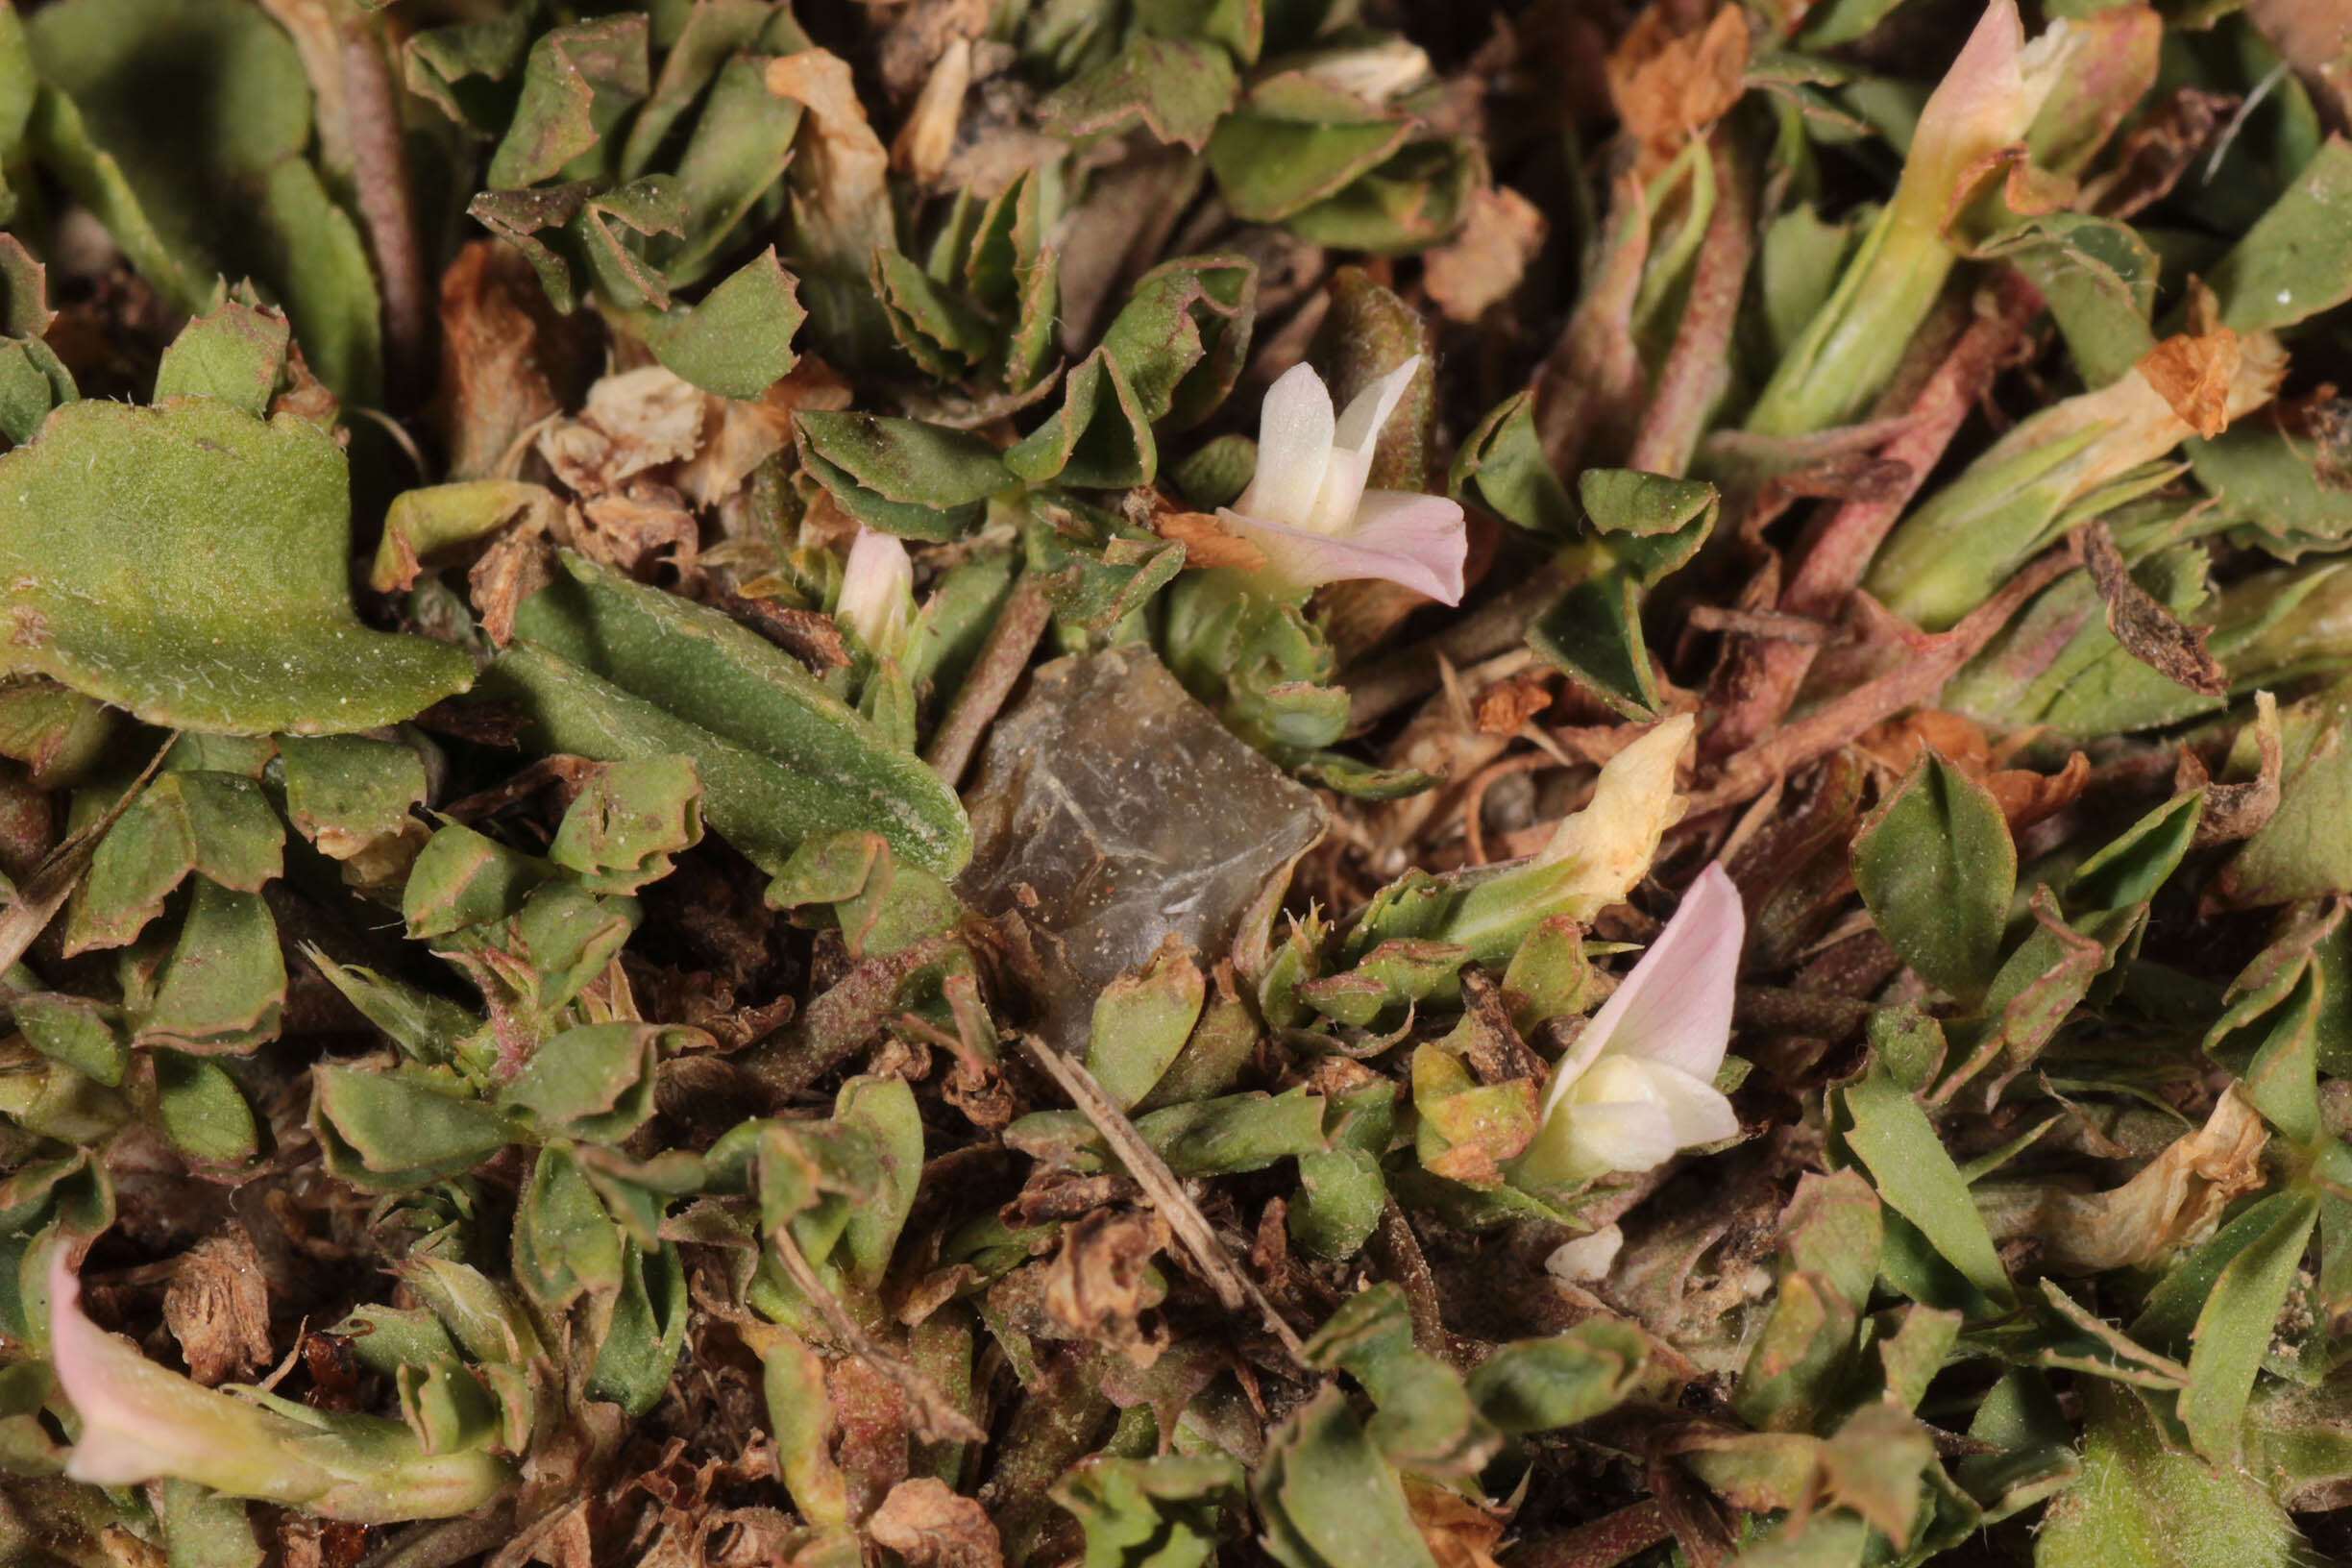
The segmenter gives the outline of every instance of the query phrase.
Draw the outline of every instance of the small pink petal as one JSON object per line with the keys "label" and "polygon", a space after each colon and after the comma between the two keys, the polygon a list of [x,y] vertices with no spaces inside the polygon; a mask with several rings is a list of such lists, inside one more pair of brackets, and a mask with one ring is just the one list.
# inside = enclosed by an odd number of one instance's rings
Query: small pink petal
{"label": "small pink petal", "polygon": [[1672,1066],[1706,1084],[1719,1068],[1728,1041],[1734,987],[1744,936],[1744,910],[1736,888],[1718,864],[1709,864],[1641,961],[1588,1022],[1572,1055],[1556,1068],[1545,1101],[1547,1111],[1598,1057],[1605,1053],[1629,1054]]}
{"label": "small pink petal", "polygon": [[165,1477],[190,1481],[232,1495],[301,1504],[327,1489],[333,1478],[295,1456],[285,1442],[289,1424],[256,1406],[203,1386],[148,1360],[128,1340],[101,1330],[81,1311],[79,1283],[63,1242],[53,1243],[48,1272],[51,1360],[58,1383],[83,1425],[65,1468],[67,1478],[103,1485],[125,1485]]}
{"label": "small pink petal", "polygon": [[1218,514],[1229,529],[1258,546],[1267,556],[1266,574],[1293,587],[1306,588],[1333,581],[1374,578],[1396,582],[1450,605],[1459,602],[1467,541],[1459,505],[1444,498],[1398,492],[1368,492],[1358,513],[1358,526],[1344,536],[1328,535],[1225,509]]}
{"label": "small pink petal", "polygon": [[1923,107],[1906,159],[1905,194],[1916,184],[1916,198],[1939,215],[1959,179],[1977,159],[2021,136],[2033,114],[2021,66],[2023,44],[2022,27],[2015,0],[1993,0],[1947,74]]}
{"label": "small pink petal", "polygon": [[877,656],[889,654],[906,623],[908,600],[913,586],[913,565],[905,545],[893,535],[861,525],[847,555],[837,612]]}
{"label": "small pink petal", "polygon": [[1301,361],[1283,376],[1269,389],[1262,404],[1255,476],[1237,504],[1248,513],[1293,526],[1306,524],[1311,514],[1332,455],[1335,420],[1328,387],[1311,366]]}

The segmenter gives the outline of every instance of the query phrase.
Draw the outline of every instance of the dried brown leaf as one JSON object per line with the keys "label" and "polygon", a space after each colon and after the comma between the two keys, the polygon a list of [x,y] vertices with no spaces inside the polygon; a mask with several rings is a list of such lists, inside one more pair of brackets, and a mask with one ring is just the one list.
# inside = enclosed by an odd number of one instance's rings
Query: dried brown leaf
{"label": "dried brown leaf", "polygon": [[1407,1500],[1413,1521],[1439,1568],[1499,1568],[1493,1553],[1505,1532],[1504,1521],[1453,1490],[1411,1475],[1405,1479]]}
{"label": "dried brown leaf", "polygon": [[979,1501],[959,1495],[936,1477],[919,1477],[896,1484],[867,1524],[873,1540],[903,1558],[908,1568],[1002,1568],[1003,1557],[995,1527]]}
{"label": "dried brown leaf", "polygon": [[815,246],[832,259],[863,271],[876,246],[893,246],[892,204],[886,182],[890,158],[857,96],[848,62],[822,48],[810,48],[771,61],[764,77],[769,91],[801,102],[807,111],[790,170],[798,204]]}
{"label": "dried brown leaf", "polygon": [[1507,186],[1482,187],[1471,196],[1463,227],[1452,241],[1424,255],[1424,282],[1429,294],[1449,320],[1472,324],[1517,288],[1544,242],[1549,228],[1539,208]]}
{"label": "dried brown leaf", "polygon": [[179,1343],[192,1378],[208,1386],[244,1378],[274,1360],[269,1329],[269,1297],[259,1256],[244,1227],[233,1224],[195,1246],[181,1259],[165,1295],[162,1311],[165,1324]]}
{"label": "dried brown leaf", "polygon": [[2221,434],[2231,422],[2231,390],[2241,372],[2243,356],[2238,333],[2214,320],[2215,303],[2211,292],[2193,279],[2191,299],[2192,328],[2159,342],[2136,362],[2139,374],[2185,422],[2206,440]]}
{"label": "dried brown leaf", "polygon": [[1049,1317],[1072,1335],[1103,1343],[1143,1365],[1156,1359],[1165,1340],[1146,1336],[1137,1321],[1144,1306],[1145,1272],[1151,1261],[1171,1239],[1166,1221],[1155,1213],[1095,1210],[1069,1223],[1063,1232],[1061,1247],[1046,1266],[1043,1300]]}
{"label": "dried brown leaf", "polygon": [[2088,1196],[2051,1190],[2033,1220],[2032,1233],[2042,1245],[2044,1263],[2056,1273],[2091,1274],[2160,1260],[2209,1233],[2232,1200],[2264,1185],[2259,1160],[2268,1136],[2261,1118],[2235,1084],[2219,1099],[2203,1127],[2179,1138],[2120,1188]]}
{"label": "dried brown leaf", "polygon": [[2278,810],[2282,797],[2283,747],[2275,696],[2266,690],[2257,692],[2254,729],[2261,761],[2256,779],[2231,784],[2212,784],[2201,757],[2186,747],[2180,751],[2175,776],[2177,789],[2205,788],[2204,807],[2193,842],[2194,848],[2242,841],[2259,832]]}
{"label": "dried brown leaf", "polygon": [[1725,6],[1701,32],[1679,34],[1674,8],[1654,6],[1645,10],[1610,54],[1606,69],[1609,95],[1627,131],[1642,147],[1642,171],[1651,172],[1674,157],[1686,137],[1718,120],[1740,97],[1751,47],[1745,12],[1739,6]]}
{"label": "dried brown leaf", "polygon": [[1204,569],[1234,567],[1249,573],[1265,565],[1265,554],[1254,544],[1228,532],[1213,514],[1170,509],[1156,511],[1150,522],[1160,536],[1184,544],[1187,566]]}

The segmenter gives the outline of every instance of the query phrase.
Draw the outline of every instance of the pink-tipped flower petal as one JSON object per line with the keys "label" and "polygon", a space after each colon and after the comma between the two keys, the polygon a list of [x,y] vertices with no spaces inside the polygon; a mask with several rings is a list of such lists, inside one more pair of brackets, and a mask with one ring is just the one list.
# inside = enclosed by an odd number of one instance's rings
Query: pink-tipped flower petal
{"label": "pink-tipped flower petal", "polygon": [[1400,492],[1367,492],[1358,511],[1358,526],[1346,535],[1330,535],[1223,508],[1218,515],[1229,530],[1256,545],[1267,556],[1265,575],[1286,586],[1303,589],[1334,581],[1372,578],[1393,581],[1450,605],[1458,603],[1462,596],[1466,542],[1460,506],[1445,498]]}
{"label": "pink-tipped flower petal", "polygon": [[892,655],[906,626],[913,583],[913,565],[905,545],[894,536],[862,525],[848,553],[836,612],[879,658]]}
{"label": "pink-tipped flower petal", "polygon": [[209,1389],[147,1360],[130,1341],[101,1330],[81,1311],[78,1279],[61,1241],[53,1246],[49,1268],[51,1360],[59,1385],[83,1424],[64,1472],[70,1479],[104,1485],[127,1485],[163,1477],[193,1482],[232,1495],[298,1504],[313,1499],[332,1485],[333,1477],[289,1453],[287,1422],[253,1405]]}
{"label": "pink-tipped flower petal", "polygon": [[1632,1055],[1672,1066],[1705,1083],[1720,1066],[1727,1045],[1737,968],[1744,937],[1744,910],[1736,888],[1719,865],[1710,864],[1695,882],[1680,906],[1630,973],[1588,1022],[1570,1059],[1556,1070],[1545,1104],[1556,1103],[1571,1083],[1604,1054]]}
{"label": "pink-tipped flower petal", "polygon": [[1237,505],[1251,516],[1301,528],[1310,524],[1333,452],[1335,420],[1328,387],[1311,366],[1303,362],[1291,368],[1269,388],[1262,406],[1256,474]]}

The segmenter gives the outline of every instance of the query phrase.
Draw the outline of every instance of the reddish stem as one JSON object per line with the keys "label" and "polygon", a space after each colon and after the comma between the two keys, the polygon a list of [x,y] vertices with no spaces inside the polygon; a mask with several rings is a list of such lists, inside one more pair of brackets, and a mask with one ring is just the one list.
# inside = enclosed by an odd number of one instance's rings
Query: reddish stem
{"label": "reddish stem", "polygon": [[1678,477],[1685,473],[1709,416],[1729,380],[1730,341],[1754,246],[1753,183],[1751,167],[1719,126],[1710,143],[1718,195],[1694,266],[1688,296],[1675,337],[1625,465],[1638,471]]}
{"label": "reddish stem", "polygon": [[[1874,724],[1929,698],[2044,587],[2080,563],[2065,547],[2049,551],[2021,571],[2001,591],[1945,633],[1924,640],[1890,672],[1852,689],[1741,752],[1724,768],[1713,785],[1689,798],[1690,816],[1744,801],[1780,776],[1849,743]],[[1807,645],[1769,643],[1768,648],[1799,648],[1811,654]]]}
{"label": "reddish stem", "polygon": [[[1780,612],[1817,620],[1838,619],[1882,541],[1917,493],[2022,333],[2042,308],[2042,296],[2020,273],[2004,267],[1994,280],[1995,305],[1967,328],[1923,388],[1901,430],[1881,449],[1880,456],[1903,464],[1908,476],[1899,490],[1839,504],[1813,540],[1779,600]],[[1732,699],[1705,740],[1706,754],[1719,760],[1752,746],[1784,719],[1816,655],[1819,646],[1784,640],[1744,640],[1733,647]]]}

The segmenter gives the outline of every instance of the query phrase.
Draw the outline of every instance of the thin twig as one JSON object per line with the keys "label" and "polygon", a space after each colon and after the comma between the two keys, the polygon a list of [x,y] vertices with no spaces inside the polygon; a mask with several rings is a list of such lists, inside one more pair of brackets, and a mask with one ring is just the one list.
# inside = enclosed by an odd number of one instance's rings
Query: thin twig
{"label": "thin twig", "polygon": [[1086,1068],[1036,1036],[1023,1035],[1020,1040],[1030,1058],[1051,1077],[1101,1136],[1164,1217],[1204,1279],[1230,1311],[1253,1305],[1294,1360],[1303,1358],[1303,1342],[1249,1276],[1237,1264],[1172,1172]]}
{"label": "thin twig", "polygon": [[1015,587],[924,754],[926,761],[953,788],[959,788],[978,747],[1024,671],[1049,622],[1051,607],[1035,580],[1024,576]]}
{"label": "thin twig", "polygon": [[907,1399],[910,1424],[916,1435],[924,1442],[985,1441],[988,1434],[912,1364],[889,1351],[859,1326],[818,1274],[790,1233],[789,1223],[772,1226],[768,1236],[786,1273],[817,1310],[845,1350],[861,1360],[899,1388]]}
{"label": "thin twig", "polygon": [[1608,1568],[1669,1539],[1672,1533],[1664,1510],[1654,1499],[1646,1499],[1566,1531],[1530,1540],[1509,1554],[1506,1568]]}

